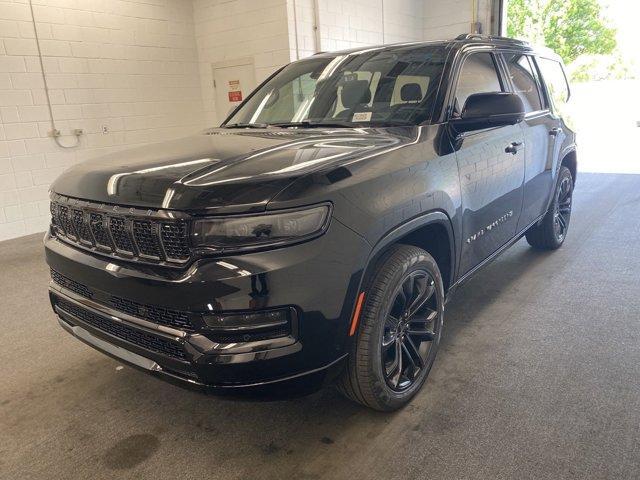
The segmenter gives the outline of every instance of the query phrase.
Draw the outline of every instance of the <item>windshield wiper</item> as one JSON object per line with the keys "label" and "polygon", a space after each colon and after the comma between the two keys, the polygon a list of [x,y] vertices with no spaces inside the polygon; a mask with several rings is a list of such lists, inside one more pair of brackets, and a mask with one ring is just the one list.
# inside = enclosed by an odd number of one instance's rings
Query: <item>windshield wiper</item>
{"label": "windshield wiper", "polygon": [[233,123],[231,124],[227,124],[222,127],[224,128],[266,128],[270,125],[269,124],[263,123]]}
{"label": "windshield wiper", "polygon": [[373,128],[378,127],[395,127],[393,126],[402,127],[407,127],[416,126],[416,124],[405,122],[407,121],[398,121],[390,120],[384,121],[386,120],[380,120],[382,121],[371,122],[370,126]]}
{"label": "windshield wiper", "polygon": [[379,120],[381,121],[363,122],[326,122],[306,121],[268,124],[270,126],[274,126],[284,128],[294,127],[303,128],[314,128],[318,127],[337,128],[371,128],[382,127],[405,126],[405,127],[415,125],[405,121],[393,120]]}
{"label": "windshield wiper", "polygon": [[224,125],[223,128],[251,128],[260,129],[272,127],[289,128],[357,128],[368,127],[373,128],[378,127],[401,126],[409,126],[411,125],[401,121],[388,121],[366,122],[341,122],[337,121],[327,122],[312,121],[304,120],[305,121],[293,122],[265,123],[235,123]]}
{"label": "windshield wiper", "polygon": [[271,126],[286,128],[292,127],[305,128],[325,127],[334,128],[355,128],[355,126],[348,122],[320,122],[308,121],[304,120],[306,121],[294,122],[272,123]]}

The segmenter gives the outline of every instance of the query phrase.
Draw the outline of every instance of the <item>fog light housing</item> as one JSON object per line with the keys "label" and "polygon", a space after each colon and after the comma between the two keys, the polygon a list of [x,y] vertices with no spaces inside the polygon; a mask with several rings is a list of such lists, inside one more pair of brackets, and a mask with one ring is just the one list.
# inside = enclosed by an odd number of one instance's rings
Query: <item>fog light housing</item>
{"label": "fog light housing", "polygon": [[296,342],[297,330],[297,313],[293,307],[285,307],[276,309],[245,312],[211,313],[202,316],[207,330],[204,336],[221,343],[231,343],[256,342],[276,339],[289,338],[291,343]]}
{"label": "fog light housing", "polygon": [[205,323],[210,330],[219,330],[239,332],[240,331],[248,331],[268,329],[278,329],[291,324],[291,308],[273,310],[243,313],[231,313],[209,314],[204,316]]}
{"label": "fog light housing", "polygon": [[207,333],[203,332],[209,339],[222,343],[239,343],[288,338],[290,344],[296,341],[298,326],[298,317],[295,307],[285,307],[268,310],[246,312],[208,313],[202,317],[206,326]]}

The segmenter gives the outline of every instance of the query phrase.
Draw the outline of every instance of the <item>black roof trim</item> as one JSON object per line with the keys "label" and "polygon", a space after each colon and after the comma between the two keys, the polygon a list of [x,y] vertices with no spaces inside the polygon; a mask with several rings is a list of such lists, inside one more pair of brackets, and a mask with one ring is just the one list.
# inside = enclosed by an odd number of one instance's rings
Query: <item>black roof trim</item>
{"label": "black roof trim", "polygon": [[529,42],[522,40],[499,36],[479,34],[473,34],[467,33],[456,36],[455,40],[460,41],[471,41],[476,40],[484,42],[509,44],[521,46],[530,46]]}
{"label": "black roof trim", "polygon": [[436,46],[441,46],[448,49],[460,49],[469,46],[483,46],[521,49],[531,52],[536,52],[555,59],[560,59],[557,55],[550,50],[543,47],[535,47],[527,41],[518,39],[493,35],[463,33],[452,39],[447,40],[425,41],[405,42],[382,45],[363,46],[339,51],[326,51],[316,52],[313,56],[334,56],[339,54],[344,55],[357,55],[362,52],[369,52],[375,50],[386,51],[413,46],[417,47],[425,47],[431,45]]}

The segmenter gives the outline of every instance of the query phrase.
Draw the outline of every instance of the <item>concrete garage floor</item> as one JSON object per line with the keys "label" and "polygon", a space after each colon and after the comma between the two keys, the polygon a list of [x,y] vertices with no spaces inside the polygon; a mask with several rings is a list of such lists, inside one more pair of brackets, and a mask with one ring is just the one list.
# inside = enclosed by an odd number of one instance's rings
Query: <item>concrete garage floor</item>
{"label": "concrete garage floor", "polygon": [[127,367],[117,370],[118,363],[81,344],[59,328],[47,300],[48,270],[43,260],[40,234],[0,244],[2,308],[0,315],[0,479],[206,478],[211,479],[366,479],[417,478],[466,479],[631,479],[640,476],[640,183],[640,175],[581,174],[578,180],[572,222],[565,247],[554,253],[536,253],[522,240],[465,286],[448,308],[441,351],[425,388],[408,408],[390,415],[369,411],[349,402],[330,389],[296,400],[265,403],[207,397],[168,385]]}

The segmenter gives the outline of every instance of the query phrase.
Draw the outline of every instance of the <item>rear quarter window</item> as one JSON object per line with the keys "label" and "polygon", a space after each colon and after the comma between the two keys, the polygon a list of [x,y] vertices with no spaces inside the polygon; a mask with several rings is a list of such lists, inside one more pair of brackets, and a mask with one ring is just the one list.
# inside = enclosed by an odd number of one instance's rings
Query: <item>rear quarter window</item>
{"label": "rear quarter window", "polygon": [[554,107],[561,111],[569,98],[569,87],[562,65],[557,61],[537,56],[536,61],[542,74],[548,92]]}

